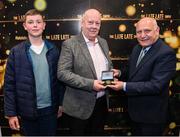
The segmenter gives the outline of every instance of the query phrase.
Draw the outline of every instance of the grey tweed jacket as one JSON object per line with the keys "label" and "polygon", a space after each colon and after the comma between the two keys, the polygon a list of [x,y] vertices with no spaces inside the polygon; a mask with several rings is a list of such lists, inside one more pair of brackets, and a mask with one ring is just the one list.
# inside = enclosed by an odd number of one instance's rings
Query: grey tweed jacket
{"label": "grey tweed jacket", "polygon": [[[97,92],[93,90],[93,81],[97,78],[95,70],[92,59],[85,41],[82,35],[83,34],[80,34],[67,40],[63,42],[62,47],[61,53],[58,64],[58,73],[57,75],[59,80],[67,84],[66,89],[64,96],[63,103],[64,112],[69,115],[77,118],[84,119],[88,119],[92,113],[95,105],[96,99],[96,94]],[[100,47],[101,47],[104,54],[108,61],[108,66],[110,70],[112,67],[112,63],[109,56],[109,49],[106,40],[98,36],[98,40]]]}

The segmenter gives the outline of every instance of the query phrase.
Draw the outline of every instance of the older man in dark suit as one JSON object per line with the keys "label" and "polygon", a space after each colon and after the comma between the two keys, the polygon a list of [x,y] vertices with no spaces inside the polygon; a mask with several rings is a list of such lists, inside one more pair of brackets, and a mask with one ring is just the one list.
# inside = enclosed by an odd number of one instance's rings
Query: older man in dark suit
{"label": "older man in dark suit", "polygon": [[137,23],[136,28],[136,34],[139,45],[135,46],[130,57],[129,64],[129,77],[127,82],[117,81],[114,82],[115,85],[108,86],[115,90],[119,90],[123,89],[128,96],[128,111],[134,125],[134,135],[162,135],[165,125],[167,121],[168,107],[168,101],[169,91],[168,89],[170,80],[175,73],[176,63],[176,59],[175,52],[160,39],[159,38],[159,28],[155,19],[151,18],[143,18]]}
{"label": "older man in dark suit", "polygon": [[62,47],[61,55],[59,60],[58,75],[58,79],[62,81],[67,84],[63,104],[64,111],[70,118],[70,127],[72,135],[103,135],[104,124],[107,111],[107,95],[105,91],[106,86],[104,86],[104,82],[101,81],[101,75],[102,71],[112,70],[112,63],[109,56],[109,49],[106,40],[98,36],[101,24],[101,14],[95,9],[88,9],[84,14],[82,18],[81,27],[82,30],[80,34],[67,40],[68,41],[63,42]]}

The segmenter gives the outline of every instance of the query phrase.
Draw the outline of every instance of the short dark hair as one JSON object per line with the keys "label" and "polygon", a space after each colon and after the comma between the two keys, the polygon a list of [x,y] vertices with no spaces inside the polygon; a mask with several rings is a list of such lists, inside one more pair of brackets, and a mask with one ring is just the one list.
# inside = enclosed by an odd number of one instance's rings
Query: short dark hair
{"label": "short dark hair", "polygon": [[43,12],[39,11],[35,9],[31,9],[27,11],[24,16],[24,23],[26,21],[26,17],[30,15],[30,16],[33,15],[41,15],[44,21],[45,16],[44,16]]}

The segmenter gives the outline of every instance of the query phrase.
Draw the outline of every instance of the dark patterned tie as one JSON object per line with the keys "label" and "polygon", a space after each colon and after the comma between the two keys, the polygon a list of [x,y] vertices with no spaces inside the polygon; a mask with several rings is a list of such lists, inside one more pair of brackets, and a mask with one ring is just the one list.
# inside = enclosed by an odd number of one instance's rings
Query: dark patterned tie
{"label": "dark patterned tie", "polygon": [[136,66],[137,67],[143,58],[144,56],[147,52],[148,51],[147,48],[142,48],[142,49],[139,56],[137,61]]}

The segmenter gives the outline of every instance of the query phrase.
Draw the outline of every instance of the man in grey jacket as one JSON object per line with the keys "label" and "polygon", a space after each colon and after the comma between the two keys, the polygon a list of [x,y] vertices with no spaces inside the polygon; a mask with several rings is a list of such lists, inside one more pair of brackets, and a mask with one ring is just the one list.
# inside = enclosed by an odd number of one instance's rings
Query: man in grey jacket
{"label": "man in grey jacket", "polygon": [[105,119],[107,112],[107,95],[105,91],[106,86],[104,86],[104,82],[101,81],[101,75],[102,71],[112,70],[112,63],[109,56],[109,49],[106,40],[98,36],[101,24],[101,16],[100,12],[95,9],[88,9],[83,15],[81,23],[81,33],[74,37],[63,42],[62,47],[61,55],[58,64],[58,79],[63,82],[67,85],[64,97],[63,106],[64,112],[69,116],[71,123],[70,127],[72,135],[103,135],[104,125]]}

